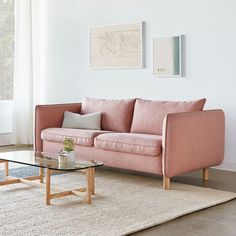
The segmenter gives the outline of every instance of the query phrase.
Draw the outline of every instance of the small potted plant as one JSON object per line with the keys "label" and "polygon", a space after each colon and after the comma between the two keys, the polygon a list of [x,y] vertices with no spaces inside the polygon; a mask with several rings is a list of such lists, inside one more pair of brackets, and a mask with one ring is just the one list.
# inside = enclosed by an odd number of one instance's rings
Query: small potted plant
{"label": "small potted plant", "polygon": [[65,138],[63,142],[64,146],[64,150],[62,150],[68,154],[70,154],[70,152],[74,151],[74,142],[72,138]]}
{"label": "small potted plant", "polygon": [[65,138],[63,142],[64,147],[62,148],[64,149],[59,152],[59,159],[60,157],[59,161],[62,162],[74,162],[75,160],[74,143],[73,139],[71,138]]}

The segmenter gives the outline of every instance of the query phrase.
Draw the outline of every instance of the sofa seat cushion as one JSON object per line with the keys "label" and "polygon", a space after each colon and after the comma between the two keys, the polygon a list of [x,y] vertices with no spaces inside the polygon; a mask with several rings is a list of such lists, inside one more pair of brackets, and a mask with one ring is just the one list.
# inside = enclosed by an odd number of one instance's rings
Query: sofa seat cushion
{"label": "sofa seat cushion", "polygon": [[152,156],[156,156],[160,154],[162,149],[162,136],[158,135],[141,134],[129,133],[105,133],[107,134],[102,134],[96,137],[94,142],[94,146],[97,148],[107,150],[137,154],[147,155]]}
{"label": "sofa seat cushion", "polygon": [[133,119],[131,129],[131,133],[138,133],[153,134],[162,135],[163,122],[166,115],[170,113],[186,112],[190,112],[199,111],[203,109],[206,99],[202,99],[193,101],[154,101],[141,99],[137,99],[135,105]]}
{"label": "sofa seat cushion", "polygon": [[87,114],[97,112],[102,112],[101,128],[104,130],[107,130],[119,132],[129,132],[130,130],[134,107],[135,99],[119,99],[121,100],[115,99],[108,100],[106,99],[99,99],[86,97],[82,99],[82,103],[81,114]]}
{"label": "sofa seat cushion", "polygon": [[41,135],[42,140],[46,140],[49,141],[62,143],[63,142],[65,138],[71,138],[74,140],[74,144],[76,145],[89,146],[93,146],[94,144],[94,138],[98,135],[106,132],[108,131],[98,130],[89,130],[79,129],[61,128],[49,128],[42,130]]}

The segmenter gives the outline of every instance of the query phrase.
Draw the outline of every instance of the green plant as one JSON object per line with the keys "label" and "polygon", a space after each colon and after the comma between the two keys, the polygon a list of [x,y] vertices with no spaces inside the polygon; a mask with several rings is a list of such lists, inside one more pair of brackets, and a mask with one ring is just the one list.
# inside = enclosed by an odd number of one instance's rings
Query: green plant
{"label": "green plant", "polygon": [[72,138],[65,138],[63,142],[64,146],[64,151],[69,152],[73,151],[74,149],[74,142]]}

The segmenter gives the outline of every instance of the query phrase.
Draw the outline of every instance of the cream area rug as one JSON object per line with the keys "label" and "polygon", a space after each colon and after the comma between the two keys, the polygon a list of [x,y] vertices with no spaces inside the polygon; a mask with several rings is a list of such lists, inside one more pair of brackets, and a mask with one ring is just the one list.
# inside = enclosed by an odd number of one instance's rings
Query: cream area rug
{"label": "cream area rug", "polygon": [[[93,197],[92,205],[86,204],[83,199],[74,196],[70,196],[58,199],[53,199],[50,206],[46,206],[44,202],[44,190],[34,187],[28,186],[21,184],[17,184],[0,187],[0,236],[7,236],[26,235],[34,236],[38,235],[49,236],[57,235],[70,236],[79,235],[94,236],[109,236],[124,235],[166,222],[183,215],[228,201],[236,197],[236,193],[215,190],[206,188],[174,183],[171,183],[171,190],[168,191],[162,190],[162,182],[158,179],[100,169],[96,171],[96,189],[97,195]],[[85,183],[85,174],[78,172],[52,176],[52,184],[57,185],[74,188],[78,188]]]}

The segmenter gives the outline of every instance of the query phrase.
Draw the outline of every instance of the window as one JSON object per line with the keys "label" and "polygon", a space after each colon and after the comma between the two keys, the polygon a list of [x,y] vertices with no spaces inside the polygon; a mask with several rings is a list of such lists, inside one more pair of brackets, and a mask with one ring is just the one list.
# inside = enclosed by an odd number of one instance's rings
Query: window
{"label": "window", "polygon": [[0,100],[12,100],[13,98],[13,89],[14,67],[14,0],[0,0]]}

